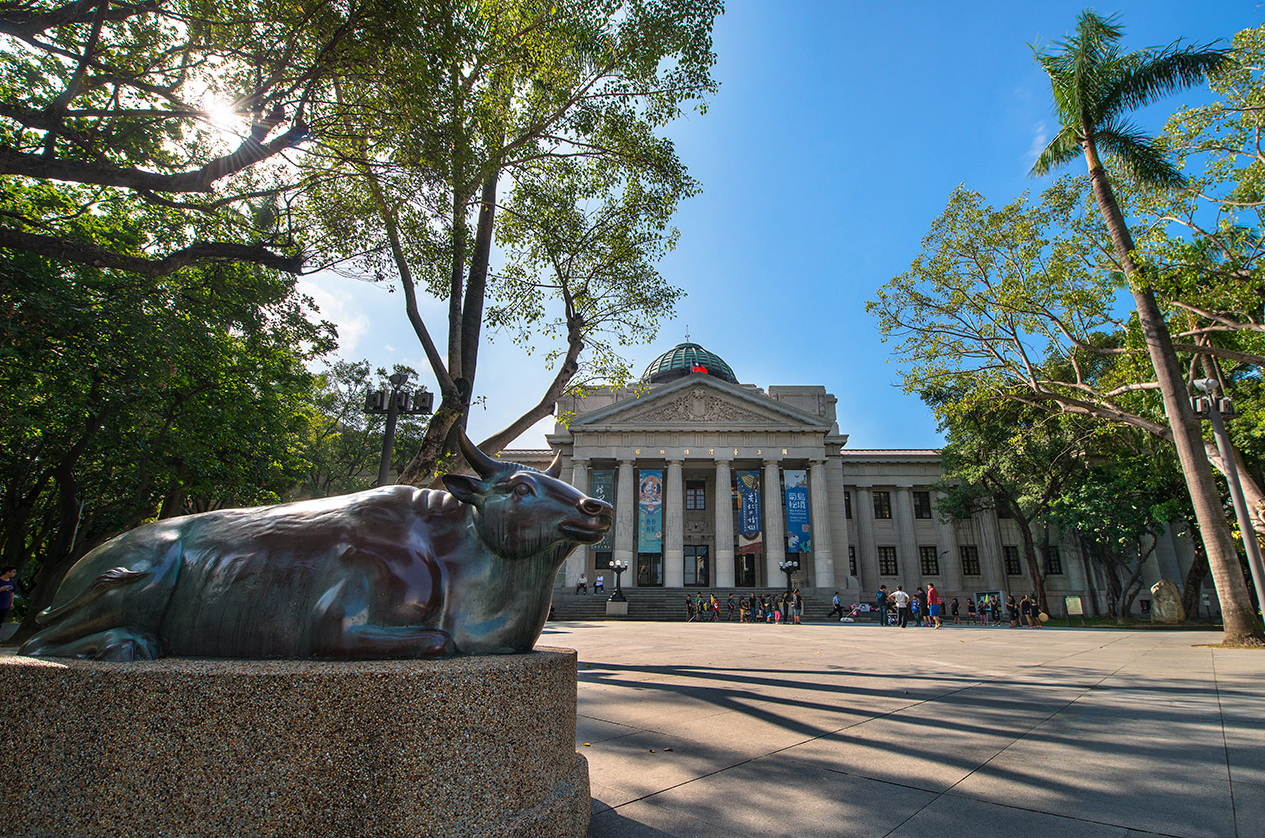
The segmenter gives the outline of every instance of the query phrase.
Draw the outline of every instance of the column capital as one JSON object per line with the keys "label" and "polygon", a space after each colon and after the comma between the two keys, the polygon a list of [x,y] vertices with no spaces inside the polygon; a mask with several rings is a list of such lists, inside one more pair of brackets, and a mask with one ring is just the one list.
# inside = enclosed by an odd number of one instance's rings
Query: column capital
{"label": "column capital", "polygon": [[621,466],[633,466],[635,463],[635,459],[631,458],[620,458],[618,461]]}
{"label": "column capital", "polygon": [[684,460],[683,458],[674,458],[670,457],[666,459],[666,463],[671,466],[683,466]]}

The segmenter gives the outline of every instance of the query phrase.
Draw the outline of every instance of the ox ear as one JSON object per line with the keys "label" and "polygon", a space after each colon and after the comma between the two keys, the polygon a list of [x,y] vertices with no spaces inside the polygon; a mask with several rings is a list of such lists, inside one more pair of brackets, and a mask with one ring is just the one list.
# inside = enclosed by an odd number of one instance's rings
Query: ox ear
{"label": "ox ear", "polygon": [[444,474],[441,479],[449,491],[463,503],[474,505],[488,492],[488,484],[469,475],[455,474]]}

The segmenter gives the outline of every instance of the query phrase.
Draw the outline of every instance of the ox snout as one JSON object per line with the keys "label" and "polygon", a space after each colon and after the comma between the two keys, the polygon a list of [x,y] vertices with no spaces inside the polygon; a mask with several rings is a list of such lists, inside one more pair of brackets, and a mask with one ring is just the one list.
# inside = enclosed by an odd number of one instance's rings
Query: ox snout
{"label": "ox snout", "polygon": [[601,541],[612,526],[613,516],[613,509],[610,504],[594,498],[586,497],[578,502],[577,507],[584,517],[567,519],[561,526],[562,531],[583,544],[593,544]]}
{"label": "ox snout", "polygon": [[587,515],[596,517],[602,515],[611,516],[613,512],[612,507],[606,502],[593,498],[586,497],[580,502],[579,507],[580,511]]}

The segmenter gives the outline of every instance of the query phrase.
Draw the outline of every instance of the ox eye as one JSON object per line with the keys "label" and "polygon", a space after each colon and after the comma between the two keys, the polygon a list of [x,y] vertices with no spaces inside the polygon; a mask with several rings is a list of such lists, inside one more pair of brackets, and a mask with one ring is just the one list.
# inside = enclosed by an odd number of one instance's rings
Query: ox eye
{"label": "ox eye", "polygon": [[514,486],[514,493],[520,496],[526,496],[531,494],[531,489],[526,483],[520,483]]}

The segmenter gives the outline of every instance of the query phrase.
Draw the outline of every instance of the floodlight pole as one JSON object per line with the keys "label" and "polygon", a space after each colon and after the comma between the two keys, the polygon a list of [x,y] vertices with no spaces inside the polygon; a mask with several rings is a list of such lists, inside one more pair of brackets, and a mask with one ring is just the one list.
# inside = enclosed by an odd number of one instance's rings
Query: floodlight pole
{"label": "floodlight pole", "polygon": [[1265,571],[1255,530],[1241,486],[1234,449],[1227,434],[1223,419],[1223,413],[1233,418],[1236,414],[1230,398],[1216,398],[1217,383],[1215,379],[1206,379],[1195,382],[1196,387],[1207,394],[1207,398],[1195,398],[1194,403],[1196,415],[1209,420],[1224,464],[1224,471],[1233,503],[1260,608],[1265,609]]}

